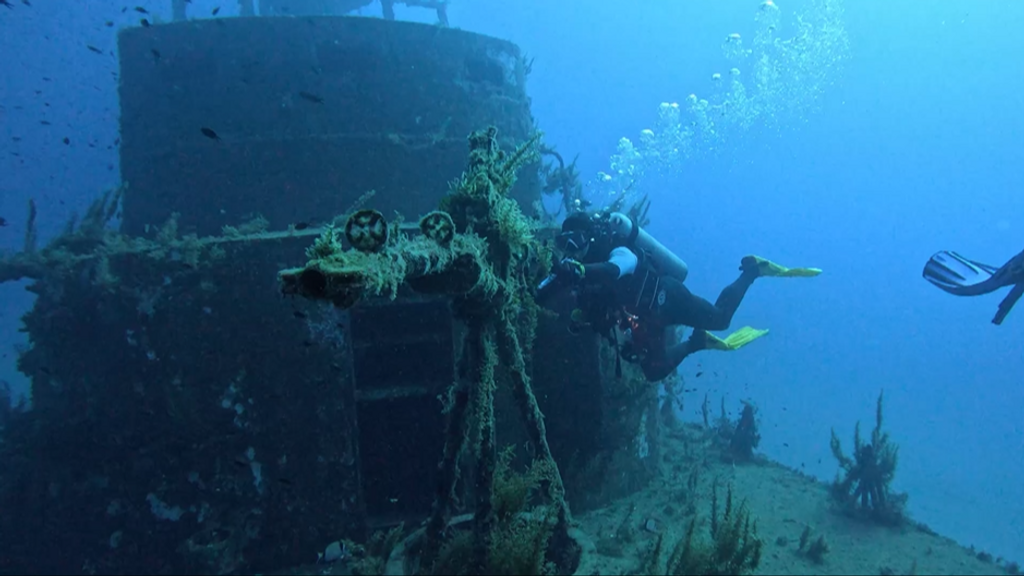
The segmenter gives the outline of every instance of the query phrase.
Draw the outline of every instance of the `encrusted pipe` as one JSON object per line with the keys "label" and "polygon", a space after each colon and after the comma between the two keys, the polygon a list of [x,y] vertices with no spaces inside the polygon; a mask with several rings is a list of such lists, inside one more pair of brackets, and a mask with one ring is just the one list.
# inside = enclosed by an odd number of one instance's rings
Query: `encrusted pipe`
{"label": "encrusted pipe", "polygon": [[503,363],[508,366],[513,388],[513,396],[526,426],[526,430],[535,449],[535,453],[541,460],[549,463],[553,470],[551,496],[558,513],[558,535],[567,537],[568,523],[571,518],[560,473],[547,441],[544,418],[532,389],[530,378],[527,373],[519,340],[514,328],[506,319],[502,324],[499,333],[500,343],[498,349]]}
{"label": "encrusted pipe", "polygon": [[482,356],[482,338],[479,328],[474,328],[464,337],[462,354],[460,359],[458,380],[452,387],[446,409],[447,414],[446,435],[443,456],[439,466],[435,498],[425,532],[425,542],[420,559],[421,572],[427,572],[435,560],[442,543],[444,530],[447,525],[451,511],[451,504],[455,497],[460,458],[466,442],[466,412],[470,399],[469,388],[472,384],[469,378],[478,379],[476,360]]}
{"label": "encrusted pipe", "polygon": [[473,402],[479,427],[479,441],[476,472],[476,507],[474,521],[474,543],[473,560],[478,573],[484,573],[489,565],[489,553],[493,530],[494,518],[492,496],[496,457],[494,411],[495,381],[494,377],[498,360],[495,348],[493,328],[489,328],[483,333],[482,346],[482,355],[478,360],[480,377],[475,388]]}

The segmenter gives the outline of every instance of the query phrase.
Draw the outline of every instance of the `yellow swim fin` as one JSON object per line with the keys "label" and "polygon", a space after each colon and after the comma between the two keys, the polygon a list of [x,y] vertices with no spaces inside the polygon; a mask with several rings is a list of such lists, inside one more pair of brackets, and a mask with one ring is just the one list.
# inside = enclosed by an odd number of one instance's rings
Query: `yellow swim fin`
{"label": "yellow swim fin", "polygon": [[751,255],[744,259],[745,261],[741,267],[742,268],[747,265],[746,259],[752,259],[758,270],[760,276],[775,277],[813,277],[818,275],[823,271],[818,268],[788,268],[757,256]]}
{"label": "yellow swim fin", "polygon": [[729,335],[724,340],[708,332],[706,334],[707,341],[706,346],[707,349],[726,351],[734,351],[763,336],[770,331],[766,329],[762,330],[747,326],[739,329]]}

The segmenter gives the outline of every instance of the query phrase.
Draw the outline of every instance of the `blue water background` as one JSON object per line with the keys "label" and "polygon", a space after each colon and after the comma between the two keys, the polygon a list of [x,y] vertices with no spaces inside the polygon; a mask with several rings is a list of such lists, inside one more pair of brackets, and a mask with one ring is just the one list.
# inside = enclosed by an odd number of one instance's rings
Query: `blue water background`
{"label": "blue water background", "polygon": [[[870,428],[879,391],[885,389],[886,425],[901,448],[896,488],[909,492],[913,516],[961,542],[1020,560],[1024,546],[1024,309],[1014,311],[1000,328],[989,323],[1000,296],[956,299],[922,281],[921,266],[934,251],[949,248],[997,266],[1024,247],[1024,51],[1024,2],[887,1],[845,2],[851,56],[829,89],[803,114],[780,118],[781,129],[755,127],[712,154],[695,159],[653,191],[651,231],[690,263],[690,288],[712,299],[735,275],[740,256],[753,252],[787,265],[819,266],[826,272],[815,280],[762,279],[753,288],[734,322],[772,330],[768,336],[735,353],[707,353],[687,360],[681,371],[698,392],[686,396],[688,418],[694,418],[704,392],[757,402],[763,422],[762,452],[784,463],[829,480],[837,469],[827,444],[832,426],[848,447],[856,420]],[[452,25],[516,41],[535,60],[529,86],[538,123],[562,153],[580,156],[581,173],[588,183],[607,167],[621,137],[635,138],[656,122],[658,105],[711,91],[711,73],[728,71],[720,49],[726,34],[751,31],[758,1],[457,0],[450,9]],[[116,51],[115,33],[104,22],[133,25],[139,16],[108,0],[83,2],[34,0],[31,10],[15,2],[15,10],[0,9],[0,106],[0,213],[10,224],[0,230],[0,248],[13,251],[22,245],[25,202],[37,199],[41,241],[56,233],[74,210],[80,213],[99,192],[118,183],[117,132],[116,57],[91,53],[83,45]],[[0,286],[0,378],[25,386],[13,367],[20,315],[32,301],[19,285]],[[432,12],[399,8],[398,18],[433,22]],[[139,0],[135,3],[169,19],[168,3]],[[219,1],[193,0],[195,13],[207,14]],[[781,10],[798,10],[806,1],[778,0]],[[224,0],[221,16],[232,16],[234,3]]]}

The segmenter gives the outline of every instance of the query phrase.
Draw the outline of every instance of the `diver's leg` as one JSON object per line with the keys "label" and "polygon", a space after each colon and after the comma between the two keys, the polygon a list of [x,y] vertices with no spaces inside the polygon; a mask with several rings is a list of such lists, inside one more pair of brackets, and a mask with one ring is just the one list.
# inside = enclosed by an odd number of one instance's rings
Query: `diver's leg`
{"label": "diver's leg", "polygon": [[640,363],[641,368],[648,381],[652,382],[659,381],[667,377],[674,370],[681,360],[673,362],[668,354],[669,349],[673,347],[672,343],[675,335],[675,327],[667,327],[662,330],[660,336],[646,352]]}
{"label": "diver's leg", "polygon": [[664,302],[658,307],[657,314],[662,321],[668,324],[680,324],[693,327],[697,330],[709,330],[714,331],[727,329],[731,323],[732,319],[747,291],[758,275],[756,270],[745,269],[735,281],[724,288],[714,304],[703,298],[692,294],[685,285],[670,277],[664,277],[661,288],[665,293]]}
{"label": "diver's leg", "polygon": [[675,343],[676,326],[671,326],[665,329],[664,346],[660,346],[655,350],[650,351],[640,364],[648,381],[659,381],[670,375],[681,363],[686,357],[707,347],[707,333],[703,330],[694,330],[689,338]]}

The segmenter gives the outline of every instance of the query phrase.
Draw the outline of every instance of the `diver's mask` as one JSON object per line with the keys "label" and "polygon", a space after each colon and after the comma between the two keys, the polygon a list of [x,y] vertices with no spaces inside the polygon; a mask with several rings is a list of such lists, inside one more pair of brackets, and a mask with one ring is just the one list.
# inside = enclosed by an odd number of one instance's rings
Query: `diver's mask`
{"label": "diver's mask", "polygon": [[588,235],[583,230],[571,230],[560,233],[556,240],[556,247],[567,257],[579,260],[587,253],[590,242]]}

